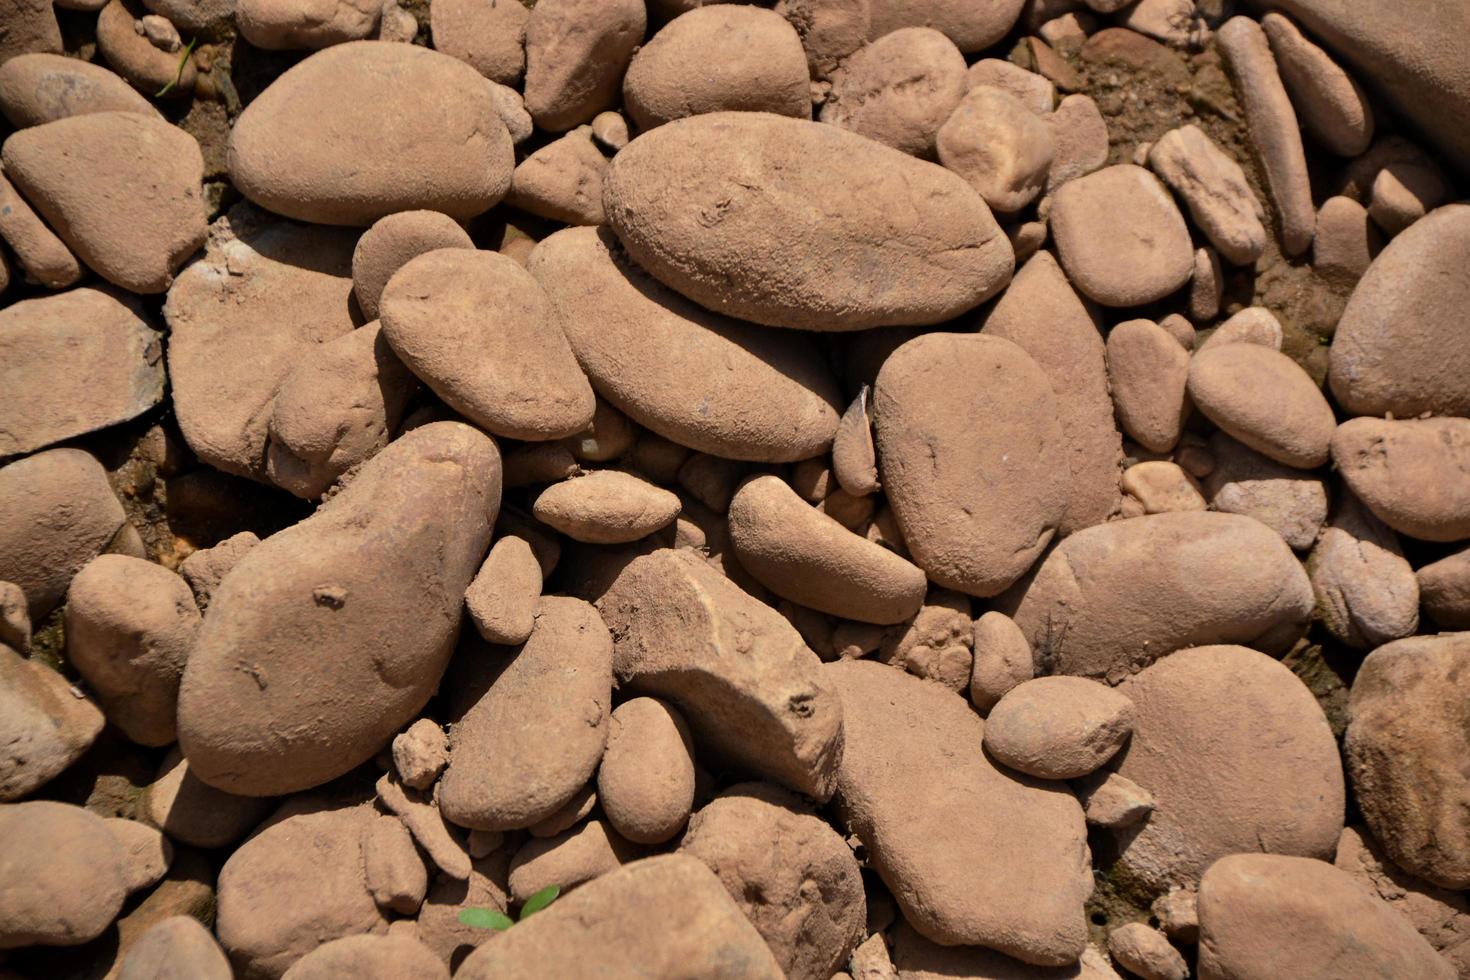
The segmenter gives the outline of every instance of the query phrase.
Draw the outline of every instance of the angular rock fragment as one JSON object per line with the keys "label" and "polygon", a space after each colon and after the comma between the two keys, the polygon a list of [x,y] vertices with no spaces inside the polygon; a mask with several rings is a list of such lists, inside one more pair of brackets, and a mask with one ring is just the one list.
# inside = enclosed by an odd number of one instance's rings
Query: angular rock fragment
{"label": "angular rock fragment", "polygon": [[637,973],[648,980],[672,980],[693,976],[737,976],[754,980],[777,980],[783,973],[763,940],[716,878],[701,862],[689,856],[667,855],[634,862],[587,885],[471,954],[455,975],[463,980],[515,980],[574,975],[595,957],[609,973]]}
{"label": "angular rock fragment", "polygon": [[1254,451],[1221,432],[1211,435],[1208,451],[1216,464],[1201,482],[1213,510],[1253,518],[1273,529],[1296,551],[1305,551],[1313,547],[1328,517],[1328,492],[1324,480],[1318,475],[1278,463]]}
{"label": "angular rock fragment", "polygon": [[831,796],[842,751],[842,709],[836,694],[818,669],[820,662],[786,621],[689,552],[664,549],[636,559],[628,564],[600,601],[599,608],[614,637],[614,669],[621,686],[665,698],[681,708],[691,726],[702,757],[706,750],[823,802]]}
{"label": "angular rock fragment", "polygon": [[838,966],[844,965],[864,931],[865,896],[859,867],[846,842],[800,798],[789,792],[762,782],[733,785],[696,814],[678,849],[708,865],[762,936],[790,980],[826,980]]}
{"label": "angular rock fragment", "polygon": [[620,83],[634,53],[644,39],[647,16],[643,0],[552,0],[536,4],[526,22],[526,69],[524,90],[526,107],[539,129],[561,132],[588,121],[615,102]]}

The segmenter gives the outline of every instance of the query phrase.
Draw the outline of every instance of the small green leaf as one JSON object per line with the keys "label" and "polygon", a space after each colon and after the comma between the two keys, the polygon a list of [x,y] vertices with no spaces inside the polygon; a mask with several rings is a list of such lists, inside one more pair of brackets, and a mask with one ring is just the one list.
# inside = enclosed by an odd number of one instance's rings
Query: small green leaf
{"label": "small green leaf", "polygon": [[552,885],[535,893],[526,901],[521,910],[519,918],[523,921],[531,915],[547,907],[559,896],[560,890],[559,885]]}
{"label": "small green leaf", "polygon": [[504,931],[512,927],[513,921],[506,914],[492,909],[472,907],[461,909],[458,915],[458,920],[462,924],[476,928]]}
{"label": "small green leaf", "polygon": [[156,93],[155,97],[162,97],[175,87],[181,79],[184,68],[198,41],[197,36],[184,48],[179,61],[175,77],[164,86]]}

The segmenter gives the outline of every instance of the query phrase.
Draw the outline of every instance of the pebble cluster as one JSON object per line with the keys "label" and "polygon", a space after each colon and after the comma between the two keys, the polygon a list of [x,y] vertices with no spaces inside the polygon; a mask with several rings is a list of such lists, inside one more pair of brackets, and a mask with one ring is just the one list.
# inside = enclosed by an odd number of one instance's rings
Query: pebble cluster
{"label": "pebble cluster", "polygon": [[527,0],[0,0],[0,690],[0,978],[495,980],[525,977],[1070,980],[1470,979],[1470,205],[1454,202],[1470,163],[1470,7],[1429,0],[985,0]]}

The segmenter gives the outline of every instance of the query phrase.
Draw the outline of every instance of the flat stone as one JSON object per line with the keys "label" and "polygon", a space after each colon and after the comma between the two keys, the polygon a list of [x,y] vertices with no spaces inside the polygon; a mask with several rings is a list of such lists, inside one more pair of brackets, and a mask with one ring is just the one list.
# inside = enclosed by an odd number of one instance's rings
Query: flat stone
{"label": "flat stone", "polygon": [[1198,969],[1201,980],[1265,980],[1286,975],[1305,977],[1330,973],[1356,977],[1421,977],[1427,980],[1452,980],[1457,974],[1407,920],[1349,876],[1325,861],[1269,854],[1238,854],[1220,859],[1204,876],[1199,891],[1200,955]]}
{"label": "flat stone", "polygon": [[1345,749],[1354,792],[1367,824],[1392,860],[1402,869],[1443,887],[1462,890],[1470,884],[1470,817],[1460,803],[1470,791],[1470,778],[1458,763],[1470,749],[1470,730],[1466,724],[1470,670],[1470,633],[1405,638],[1377,649],[1365,659],[1352,686]]}
{"label": "flat stone", "polygon": [[1395,238],[1369,266],[1347,304],[1331,344],[1329,379],[1332,392],[1344,409],[1354,414],[1411,418],[1425,412],[1470,418],[1470,325],[1462,314],[1470,300],[1470,284],[1462,273],[1470,262],[1470,206],[1451,205],[1435,211]]}
{"label": "flat stone", "polygon": [[1264,209],[1247,182],[1243,169],[1195,125],[1187,125],[1170,131],[1155,141],[1148,153],[1149,165],[1186,203],[1194,220],[1222,257],[1235,265],[1251,266],[1265,250],[1267,234],[1262,222],[1265,216]]}
{"label": "flat stone", "polygon": [[0,312],[0,389],[10,393],[0,408],[0,456],[20,454],[137,417],[161,401],[165,382],[161,336],[136,309],[105,292],[85,287],[55,296],[18,302]]}
{"label": "flat stone", "polygon": [[1054,155],[1047,177],[1046,191],[1052,194],[1066,182],[1102,169],[1108,163],[1109,139],[1106,123],[1094,100],[1089,96],[1082,94],[1071,94],[1066,96],[1047,119],[1052,131]]}
{"label": "flat stone", "polygon": [[1147,170],[1131,165],[1118,165],[1069,181],[1055,193],[1049,221],[1062,266],[1078,291],[1104,306],[1125,307],[1142,305],[1168,296],[1187,282],[1192,272],[1194,251],[1184,219],[1165,188]]}
{"label": "flat stone", "polygon": [[[1175,653],[1123,682],[1117,690],[1134,702],[1134,733],[1113,769],[1153,795],[1156,806],[1141,829],[1120,834],[1121,864],[1128,874],[1153,891],[1194,882],[1217,860],[1230,854],[1258,852],[1328,858],[1333,852],[1344,822],[1345,788],[1338,748],[1323,711],[1307,687],[1279,662],[1259,652],[1236,646],[1207,646]],[[1227,702],[1241,707],[1242,715],[1217,710],[1215,706]]]}
{"label": "flat stone", "polygon": [[[934,333],[908,341],[884,361],[874,391],[876,441],[888,495],[915,563],[938,585],[984,597],[1003,591],[1032,565],[1056,532],[1070,503],[1070,468],[1056,401],[1047,375],[1020,346],[1000,337]],[[993,420],[980,433],[967,421],[976,417]]]}
{"label": "flat stone", "polygon": [[[1275,654],[1284,653],[1304,632],[1315,604],[1310,584],[1299,562],[1276,532],[1251,518],[1211,512],[1150,515],[1101,525],[1069,536],[1043,560],[1036,573],[1000,598],[995,607],[1012,615],[1031,644],[1041,672],[1073,674],[1115,681],[1179,649],[1214,643],[1245,643]],[[1202,575],[1215,585],[1208,591],[1194,587]]]}
{"label": "flat stone", "polygon": [[100,65],[51,53],[31,53],[0,61],[0,110],[16,129],[39,125],[70,116],[93,112],[130,111],[156,117],[159,113],[146,99],[115,74]]}
{"label": "flat stone", "polygon": [[1161,327],[1149,320],[1129,320],[1117,325],[1109,332],[1106,347],[1107,372],[1117,419],[1127,435],[1150,451],[1164,453],[1172,450],[1178,442],[1192,408],[1186,392],[1190,359],[1187,351]]}
{"label": "flat stone", "polygon": [[1332,460],[1350,489],[1383,522],[1403,534],[1428,541],[1449,542],[1470,538],[1470,443],[1470,418],[1431,418],[1396,421],[1373,418],[1355,418],[1341,425],[1332,440]]}
{"label": "flat stone", "polygon": [[201,187],[204,161],[195,137],[155,117],[129,111],[80,114],[22,130],[5,142],[2,157],[5,172],[56,233],[83,262],[109,282],[138,293],[162,293],[169,287],[174,273],[204,242],[208,230]]}
{"label": "flat stone", "polygon": [[1188,392],[1197,409],[1229,435],[1275,461],[1301,469],[1313,469],[1327,462],[1337,422],[1330,404],[1305,370],[1287,355],[1255,344],[1229,344],[1198,352],[1190,361]]}
{"label": "flat stone", "polygon": [[[868,859],[895,897],[907,922],[931,940],[946,944],[984,945],[1036,965],[1060,966],[1074,962],[1087,944],[1083,905],[1092,888],[1082,809],[1069,791],[999,770],[974,746],[983,739],[986,725],[960,696],[872,661],[828,663],[821,670],[841,695],[848,736],[838,775],[837,811],[867,848]],[[1018,887],[1033,896],[1025,904],[1013,901]]]}
{"label": "flat stone", "polygon": [[376,41],[356,41],[327,48],[286,71],[242,111],[229,136],[229,170],[232,183],[253,202],[288,217],[325,224],[367,226],[390,212],[421,209],[439,211],[457,219],[468,219],[489,209],[503,197],[510,185],[514,162],[511,138],[495,110],[488,80],[463,62],[419,46]]}

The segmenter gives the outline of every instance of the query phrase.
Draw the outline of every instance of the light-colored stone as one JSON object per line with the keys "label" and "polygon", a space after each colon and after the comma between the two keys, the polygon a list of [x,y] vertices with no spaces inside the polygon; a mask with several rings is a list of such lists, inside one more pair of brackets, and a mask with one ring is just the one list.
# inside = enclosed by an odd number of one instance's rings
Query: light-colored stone
{"label": "light-colored stone", "polygon": [[1224,259],[1235,265],[1251,266],[1265,251],[1267,234],[1262,222],[1266,212],[1245,179],[1244,171],[1197,126],[1187,125],[1170,131],[1154,142],[1148,154],[1149,165],[1186,203],[1195,222]]}

